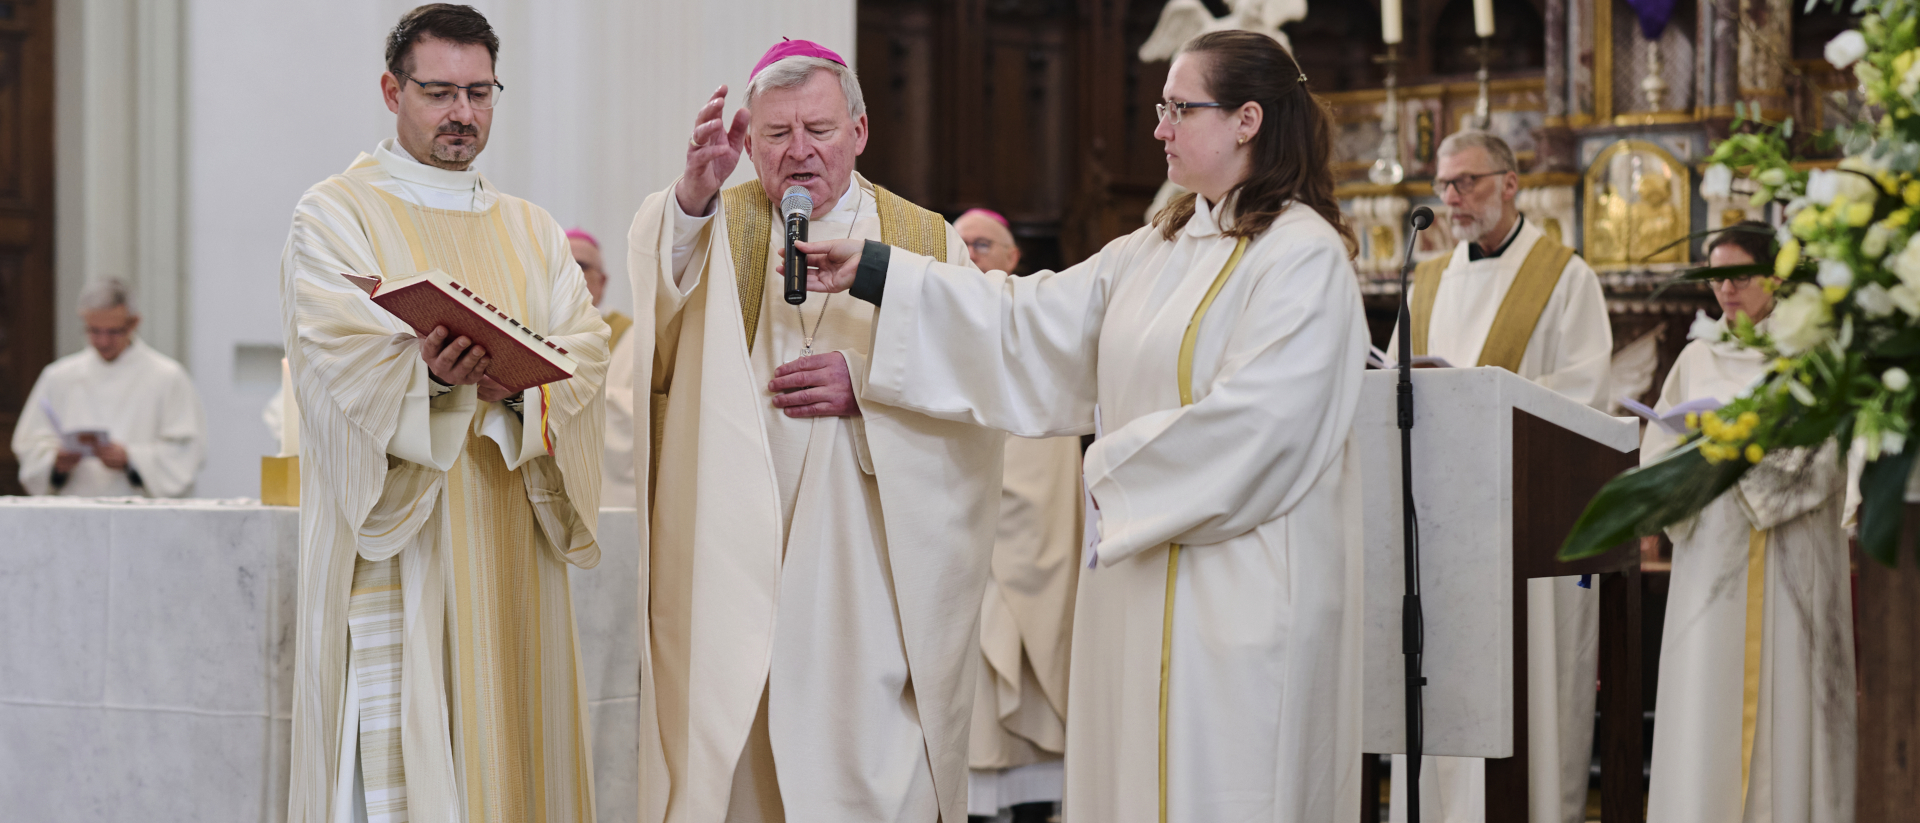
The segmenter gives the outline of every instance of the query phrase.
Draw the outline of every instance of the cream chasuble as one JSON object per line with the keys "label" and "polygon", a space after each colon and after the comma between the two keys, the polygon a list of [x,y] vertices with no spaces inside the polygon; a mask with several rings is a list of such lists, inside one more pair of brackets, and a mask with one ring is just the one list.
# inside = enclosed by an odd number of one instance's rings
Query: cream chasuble
{"label": "cream chasuble", "polygon": [[[747,187],[721,196],[715,218],[686,218],[669,188],[648,198],[631,228],[629,268],[636,296],[635,385],[651,385],[653,403],[635,403],[635,468],[657,462],[657,485],[638,494],[653,504],[643,585],[641,820],[956,821],[965,819],[967,735],[978,655],[976,629],[998,507],[1002,434],[863,401],[861,417],[794,419],[773,406],[766,385],[777,367],[802,355],[804,333],[812,332],[814,353],[842,352],[858,392],[866,371],[873,307],[848,296],[811,295],[799,308],[786,303],[773,267],[782,257],[773,205]],[[881,191],[857,175],[829,214],[811,222],[811,238],[880,238],[888,232]],[[767,244],[751,348],[742,303],[735,242]],[[950,259],[967,259],[960,236],[934,215],[915,209]],[[651,459],[651,416],[663,410],[661,452]],[[732,213],[729,198],[760,204],[766,214]],[[734,231],[759,219],[765,235],[733,238]]]}
{"label": "cream chasuble", "polygon": [[634,339],[632,335],[622,335],[613,345],[608,367],[605,388],[606,424],[604,442],[602,501],[607,507],[633,507],[636,503],[637,488],[634,458]]}
{"label": "cream chasuble", "polygon": [[[1733,489],[1691,519],[1668,529],[1674,543],[1672,577],[1660,658],[1648,819],[1650,823],[1842,823],[1854,820],[1856,739],[1855,690],[1848,540],[1842,524],[1842,474],[1831,447],[1808,458],[1806,451],[1771,454]],[[1688,344],[1669,373],[1657,406],[1661,410],[1702,396],[1730,402],[1767,369],[1764,355],[1734,344],[1696,340]],[[1650,425],[1642,449],[1643,464],[1658,458],[1679,438]]]}
{"label": "cream chasuble", "polygon": [[[1591,756],[1598,656],[1598,592],[1578,585],[1576,577],[1530,580],[1528,584],[1528,731],[1530,819],[1535,823],[1579,823],[1584,820]],[[1610,320],[1597,276],[1577,255],[1566,264],[1532,332],[1517,371],[1520,376],[1589,406],[1605,409],[1612,344]],[[1457,244],[1434,298],[1426,351],[1462,368],[1477,363],[1500,306],[1529,252],[1545,234],[1526,220],[1501,256],[1470,261],[1467,241]],[[1483,759],[1427,756],[1422,772],[1423,820],[1433,823],[1480,823],[1485,816]],[[1404,756],[1393,757],[1391,821],[1405,820]],[[1387,351],[1398,352],[1398,329]]]}
{"label": "cream chasuble", "polygon": [[[12,448],[20,466],[19,480],[30,494],[95,497],[136,496],[171,498],[190,496],[195,480],[204,463],[205,417],[191,378],[180,365],[136,338],[113,362],[104,361],[93,347],[61,358],[45,368],[29,393],[13,435]],[[127,451],[128,468],[139,475],[140,485],[131,484],[128,470],[111,469],[94,456],[83,457],[58,489],[50,482],[63,431],[103,430]],[[57,424],[46,415],[49,406],[58,419]]]}
{"label": "cream chasuble", "polygon": [[[365,818],[422,821],[579,821],[593,818],[592,779],[566,565],[595,566],[607,328],[594,310],[561,229],[543,210],[494,189],[479,176],[424,167],[385,145],[302,196],[283,258],[281,288],[287,346],[302,424],[302,539],[289,820],[306,823]],[[574,377],[527,393],[525,423],[499,403],[480,403],[471,385],[436,395],[411,331],[339,275],[404,276],[435,267],[454,274],[528,326],[564,347],[581,366]]]}
{"label": "cream chasuble", "polygon": [[1071,436],[1041,439],[1007,438],[999,524],[981,616],[981,665],[977,679],[970,749],[970,814],[992,815],[1014,803],[1060,800],[1058,765],[1034,771],[1034,781],[1048,784],[1025,792],[1014,786],[1025,781],[1005,771],[1059,760],[1064,748],[1073,594],[1078,578],[1083,523],[1080,438]]}
{"label": "cream chasuble", "polygon": [[[1117,240],[1077,267],[1023,277],[979,273],[894,250],[878,322],[866,398],[1034,437],[1092,432],[1097,404],[1106,432],[1085,455],[1085,476],[1100,511],[1096,565],[1080,572],[1073,625],[1066,750],[1066,820],[1086,823],[1350,820],[1358,814],[1360,565],[1359,478],[1348,440],[1361,386],[1367,332],[1353,270],[1340,236],[1312,210],[1294,206],[1251,243],[1223,283],[1219,278],[1240,244],[1220,233],[1217,214],[1202,208],[1170,243],[1151,225]],[[1184,546],[1172,576],[1169,543]]]}

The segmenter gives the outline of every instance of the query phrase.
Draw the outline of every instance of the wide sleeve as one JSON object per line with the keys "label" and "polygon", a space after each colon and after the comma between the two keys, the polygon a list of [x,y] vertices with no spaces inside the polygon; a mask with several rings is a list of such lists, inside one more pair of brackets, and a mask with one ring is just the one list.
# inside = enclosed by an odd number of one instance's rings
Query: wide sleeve
{"label": "wide sleeve", "polygon": [[892,249],[883,302],[878,312],[865,398],[946,420],[971,423],[1031,438],[1091,433],[1096,400],[1095,369],[1099,335],[1115,277],[1139,235],[1116,240],[1087,260],[1066,270],[1016,277],[1000,271],[981,273],[969,266],[940,263],[901,249]]}
{"label": "wide sleeve", "polygon": [[202,405],[191,381],[184,372],[170,369],[154,400],[159,407],[159,426],[154,441],[125,443],[129,467],[137,472],[148,495],[157,498],[174,498],[188,495],[204,463],[205,445],[205,417]]}
{"label": "wide sleeve", "polygon": [[[1710,357],[1711,353],[1704,341],[1691,341],[1682,351],[1669,371],[1654,407],[1657,412],[1663,412],[1690,399],[1689,392],[1689,377],[1695,359],[1703,355]],[[1650,422],[1643,422],[1642,446],[1640,452],[1640,462],[1643,467],[1656,461],[1680,442],[1682,438],[1669,432],[1658,424]]]}
{"label": "wide sleeve", "polygon": [[1101,514],[1100,563],[1109,565],[1161,544],[1206,545],[1226,541],[1291,512],[1343,453],[1359,400],[1368,335],[1355,277],[1343,246],[1336,239],[1314,238],[1287,246],[1277,259],[1241,274],[1259,277],[1227,341],[1220,367],[1190,405],[1145,415],[1095,441],[1085,458],[1086,481]]}
{"label": "wide sleeve", "polygon": [[42,408],[49,389],[49,371],[44,369],[30,391],[14,429],[11,446],[19,466],[18,478],[29,494],[39,496],[55,493],[51,483],[53,467],[60,444],[60,439]]}
{"label": "wide sleeve", "polygon": [[1612,331],[1604,295],[1596,274],[1585,261],[1576,256],[1569,261],[1557,288],[1566,290],[1566,299],[1550,328],[1555,330],[1556,337],[1549,363],[1543,364],[1543,372],[1534,382],[1557,393],[1596,408],[1605,408],[1612,359]]}

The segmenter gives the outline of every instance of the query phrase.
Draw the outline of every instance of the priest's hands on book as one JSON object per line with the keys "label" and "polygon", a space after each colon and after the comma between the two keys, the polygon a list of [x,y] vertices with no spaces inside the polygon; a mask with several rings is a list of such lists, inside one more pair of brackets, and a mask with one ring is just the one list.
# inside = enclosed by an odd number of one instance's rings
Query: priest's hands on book
{"label": "priest's hands on book", "polygon": [[861,412],[855,398],[847,362],[840,352],[804,356],[778,367],[767,388],[774,393],[773,403],[789,417],[798,418],[833,416],[847,417],[860,416]]}
{"label": "priest's hands on book", "polygon": [[512,394],[503,386],[485,374],[491,362],[484,349],[463,336],[448,341],[448,332],[444,326],[436,326],[432,333],[416,339],[422,357],[436,381],[448,386],[476,385],[480,401],[493,402],[504,400]]}

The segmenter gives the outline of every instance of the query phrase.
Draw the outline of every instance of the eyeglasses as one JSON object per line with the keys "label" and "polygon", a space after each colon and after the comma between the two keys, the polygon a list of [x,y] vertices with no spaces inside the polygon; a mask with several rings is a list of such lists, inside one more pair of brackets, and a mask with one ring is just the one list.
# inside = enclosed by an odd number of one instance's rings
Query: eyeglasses
{"label": "eyeglasses", "polygon": [[395,72],[396,76],[419,85],[425,91],[427,104],[433,108],[446,108],[454,105],[463,91],[472,108],[484,110],[493,108],[505,86],[496,81],[491,81],[463,86],[447,82],[422,82],[403,73]]}
{"label": "eyeglasses", "polygon": [[85,331],[88,336],[111,337],[128,336],[132,330],[132,323],[116,327],[104,327],[86,326]]}
{"label": "eyeglasses", "polygon": [[1224,108],[1224,104],[1217,102],[1181,102],[1165,101],[1154,105],[1158,120],[1167,121],[1171,115],[1170,123],[1177,126],[1182,122],[1184,113],[1187,109],[1200,108]]}
{"label": "eyeglasses", "polygon": [[1436,195],[1444,196],[1447,189],[1451,188],[1456,193],[1463,196],[1476,188],[1479,180],[1486,177],[1504,175],[1509,172],[1497,171],[1487,173],[1471,174],[1449,179],[1435,179],[1432,184]]}
{"label": "eyeglasses", "polygon": [[979,254],[985,254],[991,252],[996,246],[996,242],[989,238],[980,238],[966,243],[967,247],[974,253]]}

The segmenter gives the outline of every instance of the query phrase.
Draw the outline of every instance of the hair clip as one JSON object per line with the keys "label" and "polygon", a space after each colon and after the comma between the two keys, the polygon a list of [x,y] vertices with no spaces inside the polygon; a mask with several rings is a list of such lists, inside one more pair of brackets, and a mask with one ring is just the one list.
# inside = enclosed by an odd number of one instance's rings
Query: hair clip
{"label": "hair clip", "polygon": [[1303,72],[1298,75],[1298,82],[1302,83],[1306,83],[1308,80],[1307,76]]}

